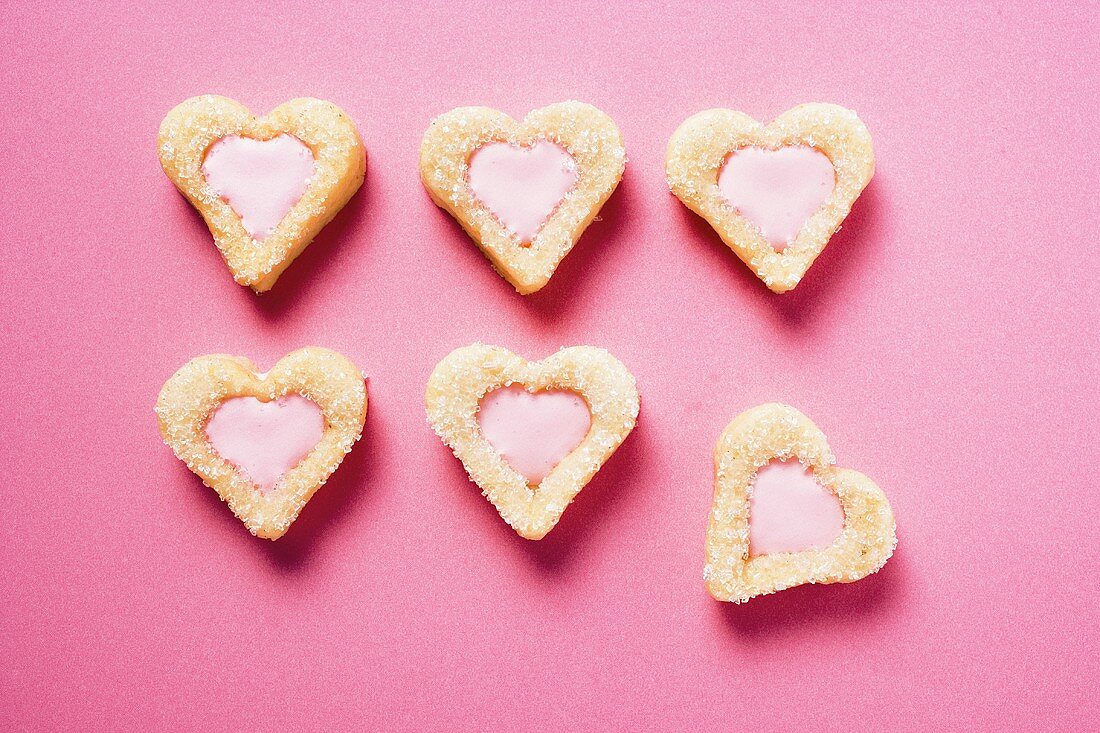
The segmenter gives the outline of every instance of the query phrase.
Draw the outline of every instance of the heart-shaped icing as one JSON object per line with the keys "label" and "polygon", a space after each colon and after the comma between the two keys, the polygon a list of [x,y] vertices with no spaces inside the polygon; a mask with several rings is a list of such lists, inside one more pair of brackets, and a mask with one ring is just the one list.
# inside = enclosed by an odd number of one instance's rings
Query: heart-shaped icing
{"label": "heart-shaped icing", "polygon": [[156,412],[162,437],[178,457],[209,486],[215,490],[254,535],[273,540],[283,535],[315,492],[337,468],[362,433],[367,406],[366,386],[362,373],[342,355],[324,348],[308,347],[289,353],[267,372],[260,375],[250,361],[242,357],[214,355],[196,357],[179,369],[164,385],[157,400]]}
{"label": "heart-shaped icing", "polygon": [[520,147],[505,143],[489,143],[477,149],[470,157],[468,171],[468,182],[475,196],[500,220],[503,225],[518,236],[522,244],[530,244],[542,226],[577,181],[576,165],[571,155],[560,147],[544,140],[527,147]]}
{"label": "heart-shaped icing", "polygon": [[[484,107],[460,107],[434,119],[425,134],[420,149],[420,173],[423,184],[436,204],[453,215],[499,272],[523,295],[543,288],[616,187],[625,169],[625,151],[619,130],[608,116],[591,105],[569,101],[533,110],[521,123],[499,111]],[[507,174],[486,183],[485,171],[508,159]],[[508,191],[506,180],[522,178],[531,182]],[[569,182],[567,157],[572,161],[575,181]]]}
{"label": "heart-shaped icing", "polygon": [[[718,109],[698,113],[682,123],[670,139],[666,155],[666,176],[671,191],[690,209],[705,219],[728,245],[773,292],[782,293],[794,288],[837,230],[874,173],[874,158],[870,135],[855,113],[837,105],[812,103],[790,109],[766,126],[734,110]],[[834,183],[822,201],[817,197],[829,187],[830,167]]]}
{"label": "heart-shaped icing", "polygon": [[778,251],[782,251],[794,241],[804,224],[828,199],[835,185],[835,174],[827,156],[809,147],[797,146],[771,150],[756,148],[741,148],[730,153],[719,174],[718,187],[721,194],[739,213],[753,223],[768,242]]}
{"label": "heart-shaped icing", "polygon": [[[501,347],[474,344],[454,351],[438,363],[427,384],[425,402],[429,423],[508,524],[525,539],[541,539],[555,526],[565,509],[634,428],[639,408],[639,398],[634,378],[624,365],[604,350],[586,346],[568,347],[541,361],[529,362]],[[499,447],[515,437],[500,428],[515,427],[535,404],[550,406],[550,419],[539,422],[557,445],[553,452],[532,451],[532,465],[554,463],[533,488],[530,479],[542,470],[525,475],[501,453],[510,454],[514,462],[523,468],[525,459],[516,460],[510,444],[498,451],[481,426],[501,422],[487,431]],[[587,405],[590,423],[579,443],[570,450],[565,450],[582,428],[580,405],[564,406],[554,392],[578,398]],[[518,394],[517,389],[533,396],[530,400]],[[491,414],[482,417],[478,409],[484,409]]]}
{"label": "heart-shaped icing", "polygon": [[495,389],[482,398],[478,415],[479,426],[486,439],[508,464],[526,478],[529,485],[536,486],[570,453],[582,443],[591,426],[591,416],[585,400],[575,393],[562,390],[548,390],[532,393],[517,385]]}
{"label": "heart-shaped icing", "polygon": [[245,106],[225,97],[208,95],[188,99],[169,112],[160,126],[157,149],[166,174],[204,218],[235,280],[261,293],[271,288],[281,274],[358,190],[364,180],[366,155],[352,120],[334,104],[306,97],[285,102],[265,117],[254,117]]}
{"label": "heart-shaped icing", "polygon": [[787,552],[796,552],[827,547],[842,533],[844,521],[843,512],[838,499],[815,480],[810,472],[796,460],[770,462],[759,469],[750,491],[749,536],[749,556],[755,556]]}
{"label": "heart-shaped icing", "polygon": [[[738,602],[806,583],[854,582],[882,568],[897,544],[893,514],[886,496],[869,478],[853,470],[837,468],[824,434],[804,415],[790,406],[771,403],[750,409],[733,420],[714,446],[715,478],[714,501],[708,527],[704,577],[710,594],[718,600]],[[754,533],[759,535],[760,527],[753,528],[752,511],[764,511],[763,521],[770,524],[766,547],[752,547]],[[830,543],[825,541],[837,530],[835,508],[826,497],[814,493],[821,489],[838,502],[843,515],[839,533]],[[764,475],[765,507],[754,507],[754,492]],[[782,524],[786,522],[805,522],[807,511],[818,514],[797,533]],[[808,473],[816,488],[804,485]]]}
{"label": "heart-shaped icing", "polygon": [[263,491],[271,490],[284,475],[301,461],[313,449],[323,436],[325,424],[324,415],[317,405],[301,395],[291,394],[267,402],[253,397],[237,397],[227,400],[214,410],[204,428],[207,437],[217,453],[238,468]]}
{"label": "heart-shaped icing", "polygon": [[243,227],[257,242],[266,239],[304,194],[315,171],[315,161],[309,148],[292,136],[284,134],[268,140],[259,140],[237,136],[228,136],[216,142],[206,154],[202,168],[204,176],[213,190],[227,202],[240,217]]}

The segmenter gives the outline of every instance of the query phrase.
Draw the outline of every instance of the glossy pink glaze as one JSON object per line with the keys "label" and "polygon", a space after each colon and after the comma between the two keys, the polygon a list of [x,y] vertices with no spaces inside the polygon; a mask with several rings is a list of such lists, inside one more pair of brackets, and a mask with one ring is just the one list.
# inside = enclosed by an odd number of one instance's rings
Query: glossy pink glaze
{"label": "glossy pink glaze", "polygon": [[483,435],[505,461],[527,479],[529,485],[536,486],[571,452],[584,440],[591,426],[591,416],[586,401],[576,393],[563,390],[549,390],[532,393],[517,384],[495,390],[482,397],[478,419]]}
{"label": "glossy pink glaze", "polygon": [[577,177],[575,161],[569,153],[560,146],[544,140],[523,148],[505,143],[489,143],[478,148],[470,157],[468,175],[469,184],[474,194],[500,221],[503,225],[517,235],[523,243],[530,243],[564,197],[576,185]]}
{"label": "glossy pink glaze", "polygon": [[216,409],[207,422],[205,432],[216,452],[239,469],[256,484],[262,493],[275,487],[284,474],[298,464],[317,444],[323,436],[325,422],[322,410],[312,401],[300,395],[287,395],[266,403],[254,397],[238,397],[227,400]]}
{"label": "glossy pink glaze", "polygon": [[838,498],[819,484],[808,470],[797,459],[783,462],[773,461],[759,469],[753,488],[750,503],[750,521],[749,552],[752,556],[826,548],[841,534],[844,524],[844,515]]}
{"label": "glossy pink glaze", "polygon": [[777,251],[783,251],[796,237],[805,221],[827,201],[835,185],[835,171],[828,157],[813,148],[802,146],[794,146],[771,150],[751,147],[732,151],[719,173],[718,186],[722,196],[744,216],[756,226]]}
{"label": "glossy pink glaze", "polygon": [[283,134],[265,141],[237,136],[228,136],[216,142],[208,151],[202,166],[203,174],[213,190],[226,201],[241,218],[244,229],[258,242],[269,236],[304,193],[315,170],[315,160],[309,147],[291,135]]}

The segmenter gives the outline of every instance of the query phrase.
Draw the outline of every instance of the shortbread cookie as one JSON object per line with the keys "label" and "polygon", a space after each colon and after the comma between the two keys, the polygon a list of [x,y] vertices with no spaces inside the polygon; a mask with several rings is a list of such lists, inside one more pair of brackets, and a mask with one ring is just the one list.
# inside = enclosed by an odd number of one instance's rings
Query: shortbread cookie
{"label": "shortbread cookie", "polygon": [[235,280],[259,293],[270,289],[279,276],[350,199],[363,182],[366,162],[365,151],[352,120],[334,104],[313,98],[295,99],[282,104],[265,117],[256,118],[241,104],[225,97],[209,95],[189,99],[170,111],[161,124],[158,140],[160,160],[165,173],[205,219]]}
{"label": "shortbread cookie", "polygon": [[508,524],[525,539],[540,540],[555,526],[565,509],[634,428],[639,409],[639,397],[634,378],[624,365],[603,349],[586,346],[568,347],[541,361],[529,362],[501,347],[474,344],[454,351],[437,365],[428,382],[425,399],[429,422]]}
{"label": "shortbread cookie", "polygon": [[810,103],[788,110],[766,126],[740,112],[719,108],[698,113],[681,124],[668,143],[665,174],[671,191],[690,209],[708,221],[726,243],[773,292],[780,293],[793,289],[838,229],[874,173],[874,159],[870,135],[854,111],[830,104]]}
{"label": "shortbread cookie", "polygon": [[541,290],[617,186],[624,171],[626,159],[621,134],[611,118],[593,106],[569,100],[532,111],[521,123],[501,112],[487,107],[459,107],[434,119],[423,137],[420,153],[420,176],[434,202],[456,218],[495,267],[522,295]]}
{"label": "shortbread cookie", "polygon": [[260,375],[248,358],[222,355],[199,356],[186,364],[165,383],[155,408],[163,438],[181,460],[219,495],[253,534],[273,541],[283,535],[315,492],[326,482],[361,435],[368,402],[363,374],[343,356],[326,348],[308,347],[290,353],[267,372]]}
{"label": "shortbread cookie", "polygon": [[773,403],[752,408],[734,419],[721,435],[715,447],[715,492],[707,535],[705,582],[713,598],[740,603],[753,597],[808,583],[853,582],[879,570],[887,561],[896,545],[894,516],[886,496],[869,478],[855,471],[836,467],[824,435],[807,417],[792,407]]}

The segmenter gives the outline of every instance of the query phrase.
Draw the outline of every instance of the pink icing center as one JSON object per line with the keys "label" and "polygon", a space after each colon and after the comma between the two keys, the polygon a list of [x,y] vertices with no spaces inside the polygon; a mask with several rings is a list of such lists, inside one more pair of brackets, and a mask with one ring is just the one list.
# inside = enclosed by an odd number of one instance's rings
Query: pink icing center
{"label": "pink icing center", "polygon": [[800,462],[793,460],[784,462],[772,461],[759,470],[752,490],[749,524],[749,556],[827,548],[843,531],[844,515],[838,498],[820,485]]}
{"label": "pink icing center", "polygon": [[523,244],[529,244],[577,180],[576,165],[571,155],[558,145],[545,141],[523,148],[505,143],[491,143],[481,146],[471,155],[468,166],[468,182],[473,193],[498,219],[504,226],[517,235]]}
{"label": "pink icing center", "polygon": [[238,136],[228,136],[217,141],[208,151],[202,166],[202,171],[211,188],[228,203],[241,218],[243,226],[254,240],[260,241],[268,237],[290,210],[302,197],[315,171],[315,161],[311,149],[291,135],[284,134],[264,141]]}
{"label": "pink icing center", "polygon": [[323,413],[317,404],[300,395],[287,395],[266,403],[253,397],[237,397],[226,400],[215,410],[206,423],[205,430],[208,439],[218,454],[238,468],[264,492],[273,488],[287,471],[295,467],[322,440],[325,424]]}
{"label": "pink icing center", "polygon": [[530,486],[537,486],[563,459],[583,442],[591,426],[591,415],[586,401],[576,393],[563,390],[549,390],[532,393],[517,385],[495,389],[482,398],[478,418],[482,433],[490,444],[508,464],[525,477]]}
{"label": "pink icing center", "polygon": [[778,251],[783,251],[796,237],[804,224],[830,197],[835,185],[835,171],[828,157],[815,149],[803,146],[793,146],[772,150],[751,147],[735,150],[729,155],[719,174],[718,187],[722,196],[760,230],[765,239]]}

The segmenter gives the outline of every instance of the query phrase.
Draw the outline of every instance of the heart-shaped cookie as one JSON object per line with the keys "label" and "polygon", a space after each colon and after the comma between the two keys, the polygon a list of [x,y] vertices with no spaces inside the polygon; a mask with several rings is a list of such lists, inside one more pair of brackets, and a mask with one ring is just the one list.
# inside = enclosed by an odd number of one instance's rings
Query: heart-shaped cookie
{"label": "heart-shaped cookie", "polygon": [[283,535],[315,492],[326,482],[361,435],[368,402],[363,374],[345,357],[326,348],[308,347],[290,353],[265,374],[259,374],[247,358],[222,355],[199,356],[182,367],[164,384],[155,406],[162,438],[180,459],[223,499],[254,535],[273,540]]}
{"label": "heart-shaped cookie", "polygon": [[565,509],[634,428],[639,409],[639,396],[634,378],[624,365],[603,349],[586,346],[568,347],[541,361],[529,362],[501,347],[474,344],[454,351],[437,365],[428,382],[425,401],[429,423],[508,524],[525,539],[540,540],[555,526]]}
{"label": "heart-shaped cookie", "polygon": [[855,112],[833,104],[811,103],[792,108],[765,126],[743,113],[726,109],[709,110],[694,115],[681,124],[669,141],[666,157],[666,175],[669,188],[687,207],[705,219],[728,245],[773,292],[780,293],[793,289],[838,229],[874,173],[874,158],[870,134]]}
{"label": "heart-shaped cookie", "polygon": [[159,158],[165,173],[206,220],[216,243],[235,280],[259,293],[270,289],[280,275],[359,189],[364,178],[367,157],[352,120],[333,103],[311,98],[293,99],[259,119],[236,101],[212,94],[188,99],[170,111],[161,124],[158,139]]}
{"label": "heart-shaped cookie", "polygon": [[715,448],[715,491],[707,534],[705,581],[711,596],[722,601],[744,602],[753,597],[808,583],[853,582],[877,571],[887,562],[897,544],[894,519],[887,497],[869,478],[855,471],[836,467],[824,434],[804,415],[790,406],[772,403],[752,408],[735,418],[720,436]]}
{"label": "heart-shaped cookie", "polygon": [[533,110],[521,123],[497,110],[484,107],[459,107],[434,119],[423,137],[420,153],[420,176],[433,201],[452,215],[470,235],[497,271],[522,294],[534,293],[545,285],[617,186],[625,168],[626,157],[621,135],[611,118],[593,106],[572,100]]}

